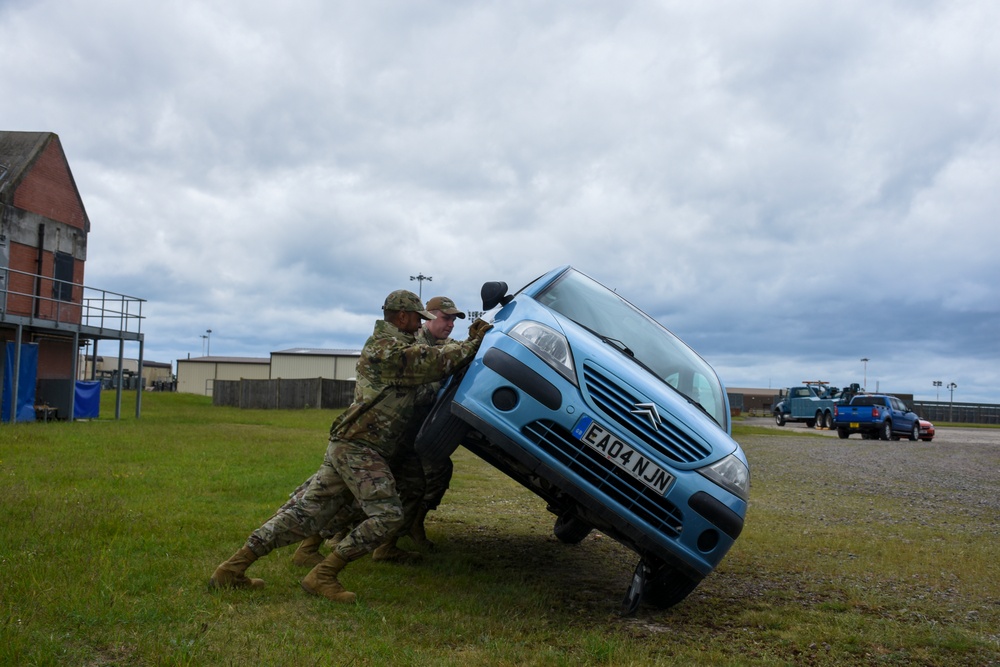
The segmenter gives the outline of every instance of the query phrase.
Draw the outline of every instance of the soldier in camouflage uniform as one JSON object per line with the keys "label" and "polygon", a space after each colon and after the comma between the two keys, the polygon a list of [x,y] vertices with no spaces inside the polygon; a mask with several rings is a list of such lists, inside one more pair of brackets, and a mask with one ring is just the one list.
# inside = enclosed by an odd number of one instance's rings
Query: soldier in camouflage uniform
{"label": "soldier in camouflage uniform", "polygon": [[[411,539],[419,545],[426,547],[433,546],[426,536],[424,521],[428,512],[437,508],[449,487],[453,471],[453,464],[449,457],[440,462],[421,461],[424,477],[425,487],[409,531]],[[465,319],[466,314],[458,308],[453,300],[444,296],[436,296],[427,301],[427,309],[436,319],[426,321],[415,335],[418,342],[430,345],[444,345],[455,342],[450,338],[456,319]],[[435,383],[435,391],[440,388],[440,383]]]}
{"label": "soldier in camouflage uniform", "polygon": [[352,561],[372,551],[403,524],[403,510],[388,461],[396,457],[401,446],[410,447],[425,413],[420,403],[427,401],[427,383],[442,380],[470,362],[490,325],[478,320],[470,327],[468,340],[440,346],[419,345],[413,336],[424,319],[434,319],[414,293],[400,289],[385,298],[384,319],[377,321],[372,335],[365,344],[358,363],[354,403],[332,423],[325,459],[303,495],[289,508],[281,511],[252,533],[243,547],[214,571],[209,585],[218,588],[262,588],[265,582],[245,576],[249,565],[273,550],[318,534],[353,496],[367,515],[334,549],[332,553],[313,568],[300,583],[306,592],[340,602],[353,602],[357,596],[340,585],[338,574]]}
{"label": "soldier in camouflage uniform", "polygon": [[[401,448],[400,457],[390,462],[404,512],[403,526],[372,554],[373,560],[396,561],[414,560],[420,555],[400,549],[396,546],[399,537],[408,532],[415,543],[428,549],[434,545],[427,539],[424,524],[427,513],[437,508],[448,489],[453,472],[453,465],[450,459],[439,462],[424,461],[414,457],[413,449]],[[450,338],[456,319],[467,317],[449,297],[440,296],[429,299],[425,309],[435,317],[431,320],[426,320],[415,334],[416,342],[428,345],[443,345],[456,342]],[[318,550],[323,541],[346,532],[365,516],[356,502],[339,512],[330,525],[321,530],[319,535],[309,537],[302,541],[292,558],[294,565],[311,567],[324,559]],[[289,507],[305,492],[311,478],[299,486],[283,508]],[[442,382],[428,384],[427,390],[436,395]]]}

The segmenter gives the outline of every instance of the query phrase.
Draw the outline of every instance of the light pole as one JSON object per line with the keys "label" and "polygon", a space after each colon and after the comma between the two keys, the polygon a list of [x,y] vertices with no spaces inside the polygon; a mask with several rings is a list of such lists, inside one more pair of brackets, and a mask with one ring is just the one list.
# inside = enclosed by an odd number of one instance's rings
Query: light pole
{"label": "light pole", "polygon": [[206,356],[210,356],[210,337],[212,332],[211,328],[206,330],[206,334],[207,351]]}
{"label": "light pole", "polygon": [[935,380],[934,382],[933,380],[933,385],[936,389],[936,401],[938,401],[939,403],[940,398],[939,396],[940,388],[942,385],[942,381],[939,381]]}
{"label": "light pole", "polygon": [[199,336],[202,340],[202,357],[206,356],[205,350],[207,335],[203,334]]}
{"label": "light pole", "polygon": [[427,281],[432,281],[433,278],[430,276],[425,276],[421,273],[416,276],[410,276],[410,280],[413,281],[415,280],[418,281],[418,298],[422,299],[422,282],[426,280]]}
{"label": "light pole", "polygon": [[954,382],[950,382],[947,386],[950,392],[949,418],[949,422],[953,422],[953,394],[958,385]]}
{"label": "light pole", "polygon": [[867,392],[867,363],[871,360],[866,357],[859,360],[864,363],[864,372],[863,389]]}

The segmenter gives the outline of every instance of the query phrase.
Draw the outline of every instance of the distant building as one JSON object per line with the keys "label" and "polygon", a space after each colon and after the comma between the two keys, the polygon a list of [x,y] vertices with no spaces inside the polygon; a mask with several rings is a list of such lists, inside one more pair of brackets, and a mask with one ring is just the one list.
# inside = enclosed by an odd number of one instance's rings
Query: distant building
{"label": "distant building", "polygon": [[204,357],[177,360],[177,391],[212,396],[212,386],[215,380],[266,379],[304,379],[319,378],[339,380],[351,380],[355,379],[357,362],[360,357],[360,350],[293,348],[288,350],[272,352],[270,358],[224,357]]}
{"label": "distant building", "polygon": [[[86,380],[113,380],[108,386],[117,386],[112,382],[118,372],[118,357],[97,356],[96,361],[92,355],[81,356],[79,367],[79,379]],[[174,380],[171,363],[167,363],[144,360],[142,370],[141,389],[174,390]],[[122,374],[127,380],[138,376],[138,359],[122,358]],[[136,388],[134,381],[126,383],[126,388]]]}

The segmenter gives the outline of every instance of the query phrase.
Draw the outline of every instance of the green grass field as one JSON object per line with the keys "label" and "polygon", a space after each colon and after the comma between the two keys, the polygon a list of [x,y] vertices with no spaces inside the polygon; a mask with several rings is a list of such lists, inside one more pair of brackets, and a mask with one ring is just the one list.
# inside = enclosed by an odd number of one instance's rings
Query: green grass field
{"label": "green grass field", "polygon": [[[101,419],[90,422],[0,425],[0,665],[26,665],[981,665],[1000,665],[1000,588],[997,450],[961,449],[944,453],[925,443],[902,443],[911,448],[885,461],[869,442],[735,430],[754,467],[751,507],[744,533],[720,567],[683,603],[667,611],[644,606],[635,617],[619,617],[619,605],[637,558],[597,532],[574,547],[557,542],[544,503],[463,449],[456,453],[456,478],[444,503],[428,520],[428,534],[439,547],[416,566],[355,561],[340,579],[360,596],[357,605],[338,605],[302,593],[297,581],[306,573],[290,563],[291,547],[276,551],[253,566],[250,573],[268,581],[265,590],[209,592],[205,583],[217,564],[231,554],[320,463],[332,413],[320,411],[248,411],[212,407],[208,399],[184,394],[145,394],[140,421],[126,395],[122,421],[114,421],[110,392],[105,394]],[[944,461],[953,456],[977,457],[970,467],[983,473],[957,475]]]}

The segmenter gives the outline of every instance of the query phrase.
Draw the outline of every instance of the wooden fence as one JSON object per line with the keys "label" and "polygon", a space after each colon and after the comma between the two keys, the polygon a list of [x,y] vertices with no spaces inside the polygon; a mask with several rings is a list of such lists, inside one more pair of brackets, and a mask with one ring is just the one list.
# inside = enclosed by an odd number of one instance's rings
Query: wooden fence
{"label": "wooden fence", "polygon": [[355,381],[351,380],[336,380],[320,378],[296,379],[278,379],[265,380],[255,379],[227,380],[216,380],[213,384],[213,405],[237,407],[247,409],[304,409],[309,408],[336,409],[348,407],[353,401]]}

